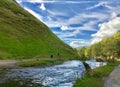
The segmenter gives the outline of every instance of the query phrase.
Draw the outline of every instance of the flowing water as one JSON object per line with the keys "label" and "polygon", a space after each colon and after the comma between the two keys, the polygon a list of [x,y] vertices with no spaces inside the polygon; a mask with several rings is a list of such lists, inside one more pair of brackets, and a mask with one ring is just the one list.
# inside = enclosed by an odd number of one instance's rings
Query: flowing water
{"label": "flowing water", "polygon": [[[0,79],[3,79],[1,80],[0,81],[0,87],[24,87],[22,86],[27,87],[42,87],[46,86],[51,87],[72,87],[75,82],[77,78],[81,78],[84,74],[85,72],[85,68],[82,62],[78,60],[71,60],[73,61],[68,61],[63,63],[63,64],[53,66],[44,68],[38,68],[40,67],[34,68],[23,68],[11,69],[5,74],[0,77]],[[92,69],[100,66],[106,65],[108,63],[102,62],[97,62],[94,60],[90,60],[85,62],[88,63]],[[9,84],[8,86],[6,85]],[[17,85],[19,86],[16,86]]]}

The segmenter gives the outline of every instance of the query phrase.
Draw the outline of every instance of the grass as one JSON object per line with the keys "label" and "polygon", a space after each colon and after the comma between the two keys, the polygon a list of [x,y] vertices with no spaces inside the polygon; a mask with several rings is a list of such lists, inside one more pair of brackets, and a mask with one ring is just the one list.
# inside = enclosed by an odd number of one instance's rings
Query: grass
{"label": "grass", "polygon": [[8,78],[7,80],[2,82],[1,84],[0,82],[0,87],[47,87],[45,86],[44,86],[38,83],[33,83],[34,80],[32,79],[26,79],[28,78],[22,79],[17,79],[17,80],[12,78]]}
{"label": "grass", "polygon": [[91,73],[86,73],[84,77],[85,78],[79,79],[78,79],[74,85],[74,87],[104,87],[104,82],[102,78],[107,76],[111,73],[115,66],[118,66],[120,63],[120,62],[116,62],[114,63],[109,63],[105,66],[100,67],[93,70],[92,69],[92,73],[90,72]]}
{"label": "grass", "polygon": [[18,65],[21,67],[30,67],[43,66],[41,67],[46,66],[55,65],[56,64],[61,63],[66,60],[60,59],[50,59],[48,60],[41,60],[31,61],[23,62]]}
{"label": "grass", "polygon": [[80,57],[68,58],[62,58],[64,57],[60,58],[56,57],[58,58],[54,58],[50,59],[52,58],[46,59],[44,59],[40,60],[42,59],[37,59],[30,61],[20,62],[18,65],[21,67],[39,67],[37,66],[41,67],[45,66],[46,67],[47,66],[54,65],[62,63],[66,61],[75,60],[80,60]]}
{"label": "grass", "polygon": [[56,58],[57,56],[57,54],[60,53],[62,57],[74,57],[76,54],[74,50],[69,46],[59,39],[56,35],[52,33],[48,27],[33,16],[18,5],[15,1],[11,0],[0,0],[0,59],[21,59],[38,58],[48,58],[52,53]]}

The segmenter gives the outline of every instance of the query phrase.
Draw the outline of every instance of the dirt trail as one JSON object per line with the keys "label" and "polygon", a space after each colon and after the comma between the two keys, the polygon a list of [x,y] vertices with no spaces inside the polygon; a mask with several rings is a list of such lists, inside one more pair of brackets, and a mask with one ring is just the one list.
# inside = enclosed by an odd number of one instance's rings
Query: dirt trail
{"label": "dirt trail", "polygon": [[120,87],[120,65],[118,66],[113,70],[108,78],[105,82],[105,83],[104,87]]}
{"label": "dirt trail", "polygon": [[0,60],[0,68],[5,67],[15,67],[19,61],[15,60]]}
{"label": "dirt trail", "polygon": [[42,58],[38,59],[28,59],[16,60],[0,60],[0,68],[9,67],[17,67],[17,65],[21,62],[31,61],[35,61],[38,60],[36,61],[41,60],[49,60],[51,58]]}

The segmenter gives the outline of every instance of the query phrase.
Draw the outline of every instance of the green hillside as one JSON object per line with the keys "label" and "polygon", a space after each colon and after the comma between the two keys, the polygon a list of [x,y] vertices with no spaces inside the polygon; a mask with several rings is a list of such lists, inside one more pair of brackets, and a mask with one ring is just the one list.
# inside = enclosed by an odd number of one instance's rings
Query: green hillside
{"label": "green hillside", "polygon": [[15,1],[11,0],[0,0],[0,59],[14,59],[31,58],[47,58],[52,54],[56,57],[59,52],[62,57],[73,57],[75,53],[73,49],[60,40],[57,36],[52,33],[47,26],[38,20],[33,16],[26,11],[18,5]]}
{"label": "green hillside", "polygon": [[83,48],[78,51],[79,55],[83,58],[101,58],[106,60],[107,59],[111,59],[120,58],[120,31],[119,31],[114,35],[110,37],[106,38],[105,38],[100,42],[92,45],[88,47]]}

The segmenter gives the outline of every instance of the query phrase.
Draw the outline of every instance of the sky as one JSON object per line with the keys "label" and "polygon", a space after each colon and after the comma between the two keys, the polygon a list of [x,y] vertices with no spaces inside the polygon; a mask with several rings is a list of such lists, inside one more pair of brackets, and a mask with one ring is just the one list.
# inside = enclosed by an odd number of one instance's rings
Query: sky
{"label": "sky", "polygon": [[63,41],[69,45],[74,48],[79,48],[90,45],[96,43],[100,41],[104,38],[111,36],[120,30],[120,0],[16,0],[22,7],[33,15],[38,19],[46,24],[54,34],[55,34]]}

